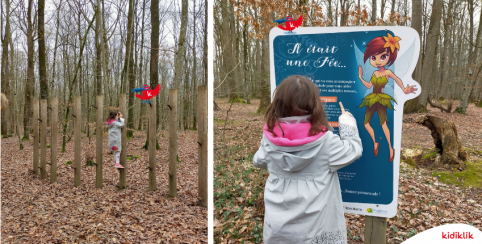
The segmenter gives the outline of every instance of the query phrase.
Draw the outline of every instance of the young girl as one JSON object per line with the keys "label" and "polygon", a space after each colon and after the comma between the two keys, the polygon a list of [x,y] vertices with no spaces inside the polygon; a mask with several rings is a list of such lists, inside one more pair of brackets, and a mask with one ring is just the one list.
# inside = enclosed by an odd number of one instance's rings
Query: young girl
{"label": "young girl", "polygon": [[120,154],[122,149],[121,140],[121,128],[124,127],[124,120],[122,114],[115,111],[111,111],[108,119],[106,123],[109,128],[108,140],[109,142],[109,150],[113,152],[115,161],[115,167],[118,168],[125,168],[119,163],[120,158]]}
{"label": "young girl", "polygon": [[339,181],[337,170],[350,164],[362,155],[362,147],[354,117],[342,108],[342,114],[339,118],[340,136],[333,134],[328,124],[323,105],[319,97],[320,92],[317,86],[307,78],[302,76],[290,76],[281,83],[276,89],[274,98],[265,115],[266,124],[263,129],[264,134],[259,149],[253,158],[254,166],[269,170],[269,176],[266,183],[264,196],[265,208],[263,239],[265,243],[322,243],[343,244],[347,242],[347,235]]}

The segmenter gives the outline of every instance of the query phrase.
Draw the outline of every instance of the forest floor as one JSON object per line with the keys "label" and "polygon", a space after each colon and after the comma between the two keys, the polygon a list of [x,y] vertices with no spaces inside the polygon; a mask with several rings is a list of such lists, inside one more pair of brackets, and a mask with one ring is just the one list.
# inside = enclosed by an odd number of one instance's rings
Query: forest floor
{"label": "forest floor", "polygon": [[[74,140],[68,141],[65,153],[61,153],[61,135],[58,144],[58,182],[50,185],[50,168],[47,164],[47,179],[43,180],[32,173],[33,144],[32,140],[24,142],[25,149],[20,152],[17,138],[1,139],[1,243],[207,243],[207,209],[197,205],[197,150],[197,131],[189,131],[179,132],[179,159],[177,175],[178,179],[178,197],[168,198],[168,134],[165,130],[159,138],[160,150],[156,150],[157,160],[157,192],[146,192],[148,185],[148,151],[141,149],[146,139],[145,132],[136,132],[128,142],[127,156],[132,155],[132,160],[127,160],[127,189],[118,191],[119,174],[114,165],[113,155],[109,155],[107,145],[104,150],[104,187],[100,189],[95,187],[95,167],[86,167],[85,157],[91,155],[95,156],[95,134],[90,140],[84,135],[82,141],[82,161],[81,186],[73,187],[73,170],[70,165],[64,165],[68,161],[74,161]],[[50,149],[47,149],[47,162],[50,162]],[[104,145],[108,144],[106,132],[104,138]]]}
{"label": "forest floor", "polygon": [[[387,234],[387,243],[399,243],[429,228],[450,223],[463,223],[472,225],[482,231],[482,188],[470,186],[469,182],[482,187],[482,109],[470,104],[467,115],[441,113],[440,110],[429,107],[429,114],[451,120],[456,124],[459,138],[470,154],[470,169],[462,172],[448,169],[438,169],[428,166],[421,167],[401,161],[399,185],[398,212],[395,217],[388,219]],[[229,104],[227,99],[214,98],[221,110],[214,112],[214,233],[215,243],[262,243],[264,206],[262,195],[268,171],[253,167],[252,159],[259,147],[264,123],[263,115],[255,114],[259,105],[259,100],[252,100],[251,104],[241,103]],[[435,147],[429,129],[413,122],[420,114],[404,115],[402,138],[402,149],[427,149]],[[345,214],[349,243],[364,243],[364,215]],[[459,104],[455,101],[454,108]]]}

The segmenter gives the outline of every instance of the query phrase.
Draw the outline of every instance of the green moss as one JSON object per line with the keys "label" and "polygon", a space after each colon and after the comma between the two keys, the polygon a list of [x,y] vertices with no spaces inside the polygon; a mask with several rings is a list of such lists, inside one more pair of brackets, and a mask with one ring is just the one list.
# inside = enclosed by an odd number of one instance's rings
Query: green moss
{"label": "green moss", "polygon": [[474,186],[472,187],[482,188],[482,162],[466,162],[467,167],[464,171],[460,172],[457,171],[451,172],[436,171],[432,173],[432,176],[440,176],[439,181],[447,184],[451,184],[465,187]]}
{"label": "green moss", "polygon": [[435,158],[438,153],[438,151],[433,151],[435,152],[428,153],[423,156],[423,159],[426,160],[430,159]]}
{"label": "green moss", "polygon": [[91,167],[94,166],[94,161],[93,160],[89,160],[86,164],[85,166],[87,167]]}
{"label": "green moss", "polygon": [[136,158],[140,158],[142,156],[138,155],[133,156]]}
{"label": "green moss", "polygon": [[418,112],[423,113],[428,113],[428,111],[426,107],[425,107],[421,108],[422,109]]}
{"label": "green moss", "polygon": [[129,160],[133,160],[133,157],[125,157]]}
{"label": "green moss", "polygon": [[230,103],[245,103],[240,97],[236,97],[231,99],[227,102]]}
{"label": "green moss", "polygon": [[479,107],[482,107],[482,100],[480,101],[479,102],[477,106]]}
{"label": "green moss", "polygon": [[412,168],[414,168],[416,166],[416,162],[412,159],[408,158],[410,159],[406,159],[405,162],[407,164]]}
{"label": "green moss", "polygon": [[23,137],[22,140],[23,141],[29,141],[31,140],[27,137]]}
{"label": "green moss", "polygon": [[51,144],[49,144],[45,147],[50,148],[51,148]]}
{"label": "green moss", "polygon": [[71,162],[70,160],[66,162],[65,165],[67,165],[72,164],[72,160]]}

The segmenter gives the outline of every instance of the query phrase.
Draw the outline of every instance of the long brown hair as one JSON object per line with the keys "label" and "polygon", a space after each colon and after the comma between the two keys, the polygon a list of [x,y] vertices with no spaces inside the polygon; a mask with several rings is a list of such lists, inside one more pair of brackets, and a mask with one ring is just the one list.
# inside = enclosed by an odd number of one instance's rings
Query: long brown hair
{"label": "long brown hair", "polygon": [[115,118],[118,114],[118,112],[116,111],[110,111],[110,113],[108,119],[109,120],[115,120]]}
{"label": "long brown hair", "polygon": [[328,124],[323,105],[319,97],[320,93],[319,89],[311,80],[306,77],[298,75],[293,75],[282,81],[280,85],[276,88],[274,98],[267,110],[265,116],[265,120],[269,131],[275,136],[273,130],[277,122],[280,127],[278,120],[279,118],[295,116],[311,115],[310,121],[311,125],[309,132],[309,136],[313,136],[318,134],[321,132],[327,132]]}

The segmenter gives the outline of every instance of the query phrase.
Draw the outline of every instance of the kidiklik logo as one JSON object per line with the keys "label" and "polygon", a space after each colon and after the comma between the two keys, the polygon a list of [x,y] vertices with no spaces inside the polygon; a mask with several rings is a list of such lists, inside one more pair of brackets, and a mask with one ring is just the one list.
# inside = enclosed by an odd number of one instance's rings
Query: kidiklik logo
{"label": "kidiklik logo", "polygon": [[451,232],[453,233],[448,232],[446,233],[442,232],[442,239],[474,239],[473,234],[469,232],[461,232],[463,233],[457,232]]}
{"label": "kidiklik logo", "polygon": [[367,211],[369,213],[373,213],[371,208],[368,208]]}

